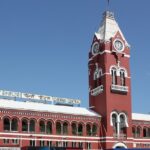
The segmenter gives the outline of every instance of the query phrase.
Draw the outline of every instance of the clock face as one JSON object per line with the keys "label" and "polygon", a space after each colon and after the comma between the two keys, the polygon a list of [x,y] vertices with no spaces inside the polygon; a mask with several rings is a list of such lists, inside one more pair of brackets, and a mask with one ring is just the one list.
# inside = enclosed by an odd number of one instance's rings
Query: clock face
{"label": "clock face", "polygon": [[114,41],[114,46],[117,51],[122,52],[124,49],[124,45],[122,41],[118,39]]}
{"label": "clock face", "polygon": [[99,52],[99,43],[97,42],[95,42],[92,47],[92,54],[95,55]]}

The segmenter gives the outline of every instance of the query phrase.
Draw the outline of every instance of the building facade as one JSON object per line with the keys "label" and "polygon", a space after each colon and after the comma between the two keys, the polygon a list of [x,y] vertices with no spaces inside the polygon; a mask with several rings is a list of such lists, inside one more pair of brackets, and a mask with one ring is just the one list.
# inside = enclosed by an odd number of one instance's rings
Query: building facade
{"label": "building facade", "polygon": [[[150,148],[150,115],[132,113],[131,86],[130,61],[130,46],[124,36],[112,12],[106,11],[103,15],[103,19],[98,31],[94,35],[89,54],[89,61],[88,65],[89,71],[89,109],[75,106],[67,105],[75,100],[64,99],[58,98],[60,103],[64,100],[68,103],[62,103],[50,104],[48,100],[53,101],[50,97],[44,98],[42,96],[20,93],[14,93],[7,91],[1,91],[0,114],[0,149],[18,150],[24,147],[29,146],[34,147],[38,146],[42,147],[46,146],[51,147],[65,147],[85,149],[100,149],[123,148]],[[16,100],[17,97],[22,98],[26,98],[29,100]],[[34,99],[44,100],[42,101],[30,101]],[[13,97],[11,99],[7,97]]]}

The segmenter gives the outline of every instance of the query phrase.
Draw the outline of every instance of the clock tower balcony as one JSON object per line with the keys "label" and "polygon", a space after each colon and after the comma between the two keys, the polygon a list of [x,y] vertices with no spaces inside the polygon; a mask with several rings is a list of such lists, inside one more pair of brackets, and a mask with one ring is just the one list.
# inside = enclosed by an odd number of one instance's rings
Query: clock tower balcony
{"label": "clock tower balcony", "polygon": [[113,83],[111,86],[111,91],[114,92],[127,93],[128,91],[128,86],[114,85]]}
{"label": "clock tower balcony", "polygon": [[104,88],[103,90],[103,85],[101,85],[91,90],[91,94],[92,96],[96,96],[103,92]]}
{"label": "clock tower balcony", "polygon": [[122,133],[118,135],[119,134],[114,133],[113,135],[114,139],[124,140],[127,139],[127,134],[124,134]]}

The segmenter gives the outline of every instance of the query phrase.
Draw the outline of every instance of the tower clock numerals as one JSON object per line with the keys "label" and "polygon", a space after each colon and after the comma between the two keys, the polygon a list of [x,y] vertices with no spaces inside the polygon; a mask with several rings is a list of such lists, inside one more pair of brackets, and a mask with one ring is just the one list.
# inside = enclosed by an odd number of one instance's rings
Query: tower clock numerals
{"label": "tower clock numerals", "polygon": [[113,44],[114,44],[114,48],[119,52],[122,52],[124,50],[124,46],[123,42],[119,39],[116,39]]}
{"label": "tower clock numerals", "polygon": [[95,42],[92,47],[92,54],[95,55],[99,53],[99,43],[97,42]]}

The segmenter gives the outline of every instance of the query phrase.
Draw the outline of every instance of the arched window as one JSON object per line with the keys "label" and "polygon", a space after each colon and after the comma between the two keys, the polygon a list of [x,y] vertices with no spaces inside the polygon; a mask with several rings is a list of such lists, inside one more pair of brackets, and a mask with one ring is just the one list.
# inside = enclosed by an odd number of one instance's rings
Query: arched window
{"label": "arched window", "polygon": [[98,87],[100,85],[101,85],[100,77],[102,76],[102,69],[98,67],[98,63],[96,63],[96,67],[94,73],[94,79],[95,85],[93,86]]}
{"label": "arched window", "polygon": [[13,118],[11,124],[11,130],[14,131],[18,131],[18,120],[15,118]]}
{"label": "arched window", "polygon": [[137,137],[140,137],[141,135],[141,127],[137,127]]}
{"label": "arched window", "polygon": [[71,127],[72,125],[72,135],[77,135],[77,125],[74,123],[72,123]]}
{"label": "arched window", "polygon": [[148,128],[148,137],[150,137],[150,128]]}
{"label": "arched window", "polygon": [[132,127],[132,134],[135,139],[136,136],[136,127]]}
{"label": "arched window", "polygon": [[35,132],[35,120],[30,120],[30,132]]}
{"label": "arched window", "polygon": [[48,134],[52,134],[52,122],[50,121],[47,122],[46,130]]}
{"label": "arched window", "polygon": [[94,124],[92,127],[92,135],[95,136],[97,135],[97,125]]}
{"label": "arched window", "polygon": [[148,137],[148,129],[149,128],[145,127],[143,129],[143,137]]}
{"label": "arched window", "polygon": [[86,126],[86,133],[89,137],[90,136],[92,135],[91,128],[91,127],[88,123]]}
{"label": "arched window", "polygon": [[45,123],[42,119],[39,124],[40,128],[40,131],[41,133],[45,133]]}
{"label": "arched window", "polygon": [[56,134],[61,134],[62,133],[61,124],[62,123],[58,122],[56,124]]}
{"label": "arched window", "polygon": [[3,126],[5,131],[10,131],[10,119],[8,118],[4,118],[3,122]]}
{"label": "arched window", "polygon": [[120,132],[124,134],[126,134],[126,123],[125,116],[124,115],[120,115]]}
{"label": "arched window", "polygon": [[117,85],[117,72],[116,68],[112,68],[111,70],[112,82],[113,85]]}
{"label": "arched window", "polygon": [[112,114],[112,119],[113,129],[113,133],[116,134],[117,134],[117,115],[116,114]]}
{"label": "arched window", "polygon": [[27,119],[23,119],[22,122],[22,130],[23,132],[27,132],[28,130],[28,123]]}
{"label": "arched window", "polygon": [[79,124],[78,127],[78,135],[81,135],[79,136],[83,135],[83,128],[82,124]]}
{"label": "arched window", "polygon": [[125,72],[122,68],[120,71],[120,78],[121,86],[125,86]]}
{"label": "arched window", "polygon": [[63,123],[63,134],[66,135],[68,134],[68,123],[64,122],[66,123]]}

